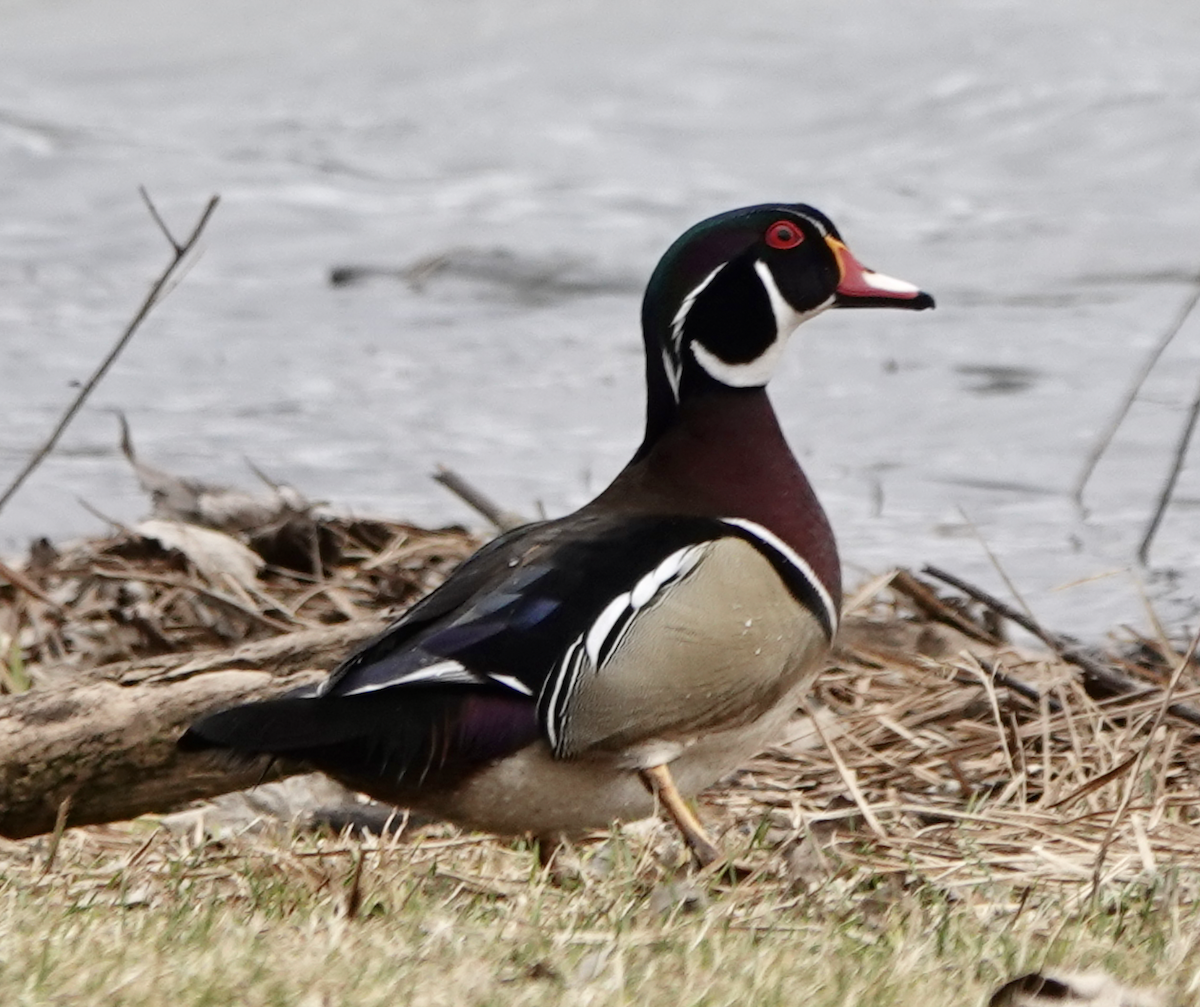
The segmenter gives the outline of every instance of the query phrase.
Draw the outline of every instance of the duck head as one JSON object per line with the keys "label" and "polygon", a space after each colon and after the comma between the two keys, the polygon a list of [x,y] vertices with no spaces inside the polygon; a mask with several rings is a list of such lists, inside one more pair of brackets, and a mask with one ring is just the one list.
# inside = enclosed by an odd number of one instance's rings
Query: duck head
{"label": "duck head", "polygon": [[833,223],[822,212],[804,204],[763,204],[726,212],[698,223],[676,240],[662,257],[647,286],[642,312],[649,398],[648,441],[668,423],[684,398],[727,389],[762,388],[774,373],[789,337],[799,324],[830,308],[887,307],[920,310],[934,307],[934,298],[911,284],[865,268],[849,251]]}

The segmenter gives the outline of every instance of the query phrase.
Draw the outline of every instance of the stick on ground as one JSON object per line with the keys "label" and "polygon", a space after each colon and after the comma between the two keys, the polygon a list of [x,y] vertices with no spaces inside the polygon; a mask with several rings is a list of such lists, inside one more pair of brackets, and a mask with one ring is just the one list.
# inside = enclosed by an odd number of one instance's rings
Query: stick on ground
{"label": "stick on ground", "polygon": [[[1138,693],[1150,693],[1152,689],[1091,657],[1071,638],[1047,630],[1031,618],[977,587],[934,566],[926,565],[922,572],[955,587],[1004,618],[1020,626],[1043,641],[1063,660],[1081,669],[1086,680],[1112,694],[1126,696]],[[1166,712],[1193,725],[1200,725],[1200,710],[1180,703],[1170,703]]]}

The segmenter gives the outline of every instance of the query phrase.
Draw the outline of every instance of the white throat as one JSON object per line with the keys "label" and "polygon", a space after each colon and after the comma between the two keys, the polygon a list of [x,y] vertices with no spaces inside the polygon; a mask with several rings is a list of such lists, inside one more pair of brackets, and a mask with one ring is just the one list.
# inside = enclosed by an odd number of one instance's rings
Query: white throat
{"label": "white throat", "polygon": [[730,387],[753,387],[766,385],[776,371],[788,339],[800,324],[832,306],[834,299],[833,295],[815,308],[806,312],[797,312],[782,295],[770,269],[763,260],[756,260],[753,267],[763,285],[768,297],[775,322],[775,337],[757,357],[746,362],[732,363],[725,361],[699,342],[692,342],[691,350],[700,366],[713,378]]}

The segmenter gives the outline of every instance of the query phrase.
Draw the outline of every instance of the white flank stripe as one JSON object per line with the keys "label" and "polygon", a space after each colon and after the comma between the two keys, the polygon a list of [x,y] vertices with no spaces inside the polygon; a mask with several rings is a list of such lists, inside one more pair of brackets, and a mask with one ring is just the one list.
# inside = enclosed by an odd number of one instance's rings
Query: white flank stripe
{"label": "white flank stripe", "polygon": [[661,590],[667,584],[684,576],[692,570],[706,549],[707,543],[681,548],[661,562],[659,566],[641,579],[631,594],[632,606],[635,612],[648,604]]}
{"label": "white flank stripe", "polygon": [[549,742],[554,750],[559,750],[561,735],[559,729],[560,723],[565,723],[565,703],[560,704],[565,686],[569,692],[578,673],[578,667],[581,657],[583,642],[581,637],[570,646],[553,672],[553,687],[545,712],[545,725]]}
{"label": "white flank stripe", "polygon": [[629,605],[631,596],[630,592],[624,592],[612,600],[601,613],[586,635],[586,652],[594,667],[599,664],[599,652],[605,640],[624,611]]}
{"label": "white flank stripe", "polygon": [[460,662],[447,660],[416,669],[394,680],[370,684],[340,694],[346,696],[363,694],[384,689],[421,683],[476,684],[480,681],[479,677],[466,669]]}
{"label": "white flank stripe", "polygon": [[695,567],[711,543],[704,542],[676,550],[640,579],[632,591],[621,593],[609,602],[586,633],[577,638],[566,650],[547,683],[550,693],[544,708],[547,735],[552,747],[557,751],[569,706],[581,673],[586,670],[593,675],[601,670],[601,654],[607,658],[615,654],[635,623],[637,613],[657,597],[665,587],[685,576]]}
{"label": "white flank stripe", "polygon": [[[661,575],[663,566],[675,559],[679,555],[678,551],[670,557],[658,568],[642,577],[634,588],[630,595],[630,606],[635,611],[643,607],[658,591],[664,578]],[[669,572],[666,576],[670,576]]]}
{"label": "white flank stripe", "polygon": [[516,677],[504,674],[489,674],[488,678],[493,681],[514,690],[527,696],[533,696],[532,690]]}
{"label": "white flank stripe", "polygon": [[[690,572],[699,560],[708,543],[680,548],[668,556],[639,580],[631,592],[624,592],[613,599],[604,609],[586,634],[586,652],[595,670],[600,664],[600,655],[606,649],[611,653],[632,624],[632,618],[658,595],[665,586]],[[614,629],[623,622],[623,626],[616,641],[612,639]]]}
{"label": "white flank stripe", "polygon": [[741,528],[762,541],[781,554],[800,571],[820,598],[828,616],[830,625],[835,631],[839,624],[840,616],[831,596],[810,565],[789,546],[766,528],[754,522],[739,518],[722,518],[724,523]]}

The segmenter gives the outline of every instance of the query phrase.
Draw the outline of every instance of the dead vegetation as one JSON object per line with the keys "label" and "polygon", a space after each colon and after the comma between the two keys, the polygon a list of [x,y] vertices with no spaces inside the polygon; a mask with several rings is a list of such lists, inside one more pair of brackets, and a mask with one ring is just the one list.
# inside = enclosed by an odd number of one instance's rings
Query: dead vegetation
{"label": "dead vegetation", "polygon": [[[28,991],[24,1002],[343,1003],[507,1003],[646,1002],[675,987],[682,1003],[792,1003],[799,988],[815,1003],[975,1002],[1014,975],[1051,965],[1106,966],[1130,983],[1168,986],[1180,1004],[1200,966],[1193,937],[1200,884],[1200,758],[1190,713],[1200,701],[1200,670],[1172,640],[1131,638],[1117,654],[1008,644],[996,610],[905,571],[878,577],[852,597],[836,657],[781,743],[700,799],[700,812],[734,860],[731,870],[691,874],[675,836],[654,824],[623,827],[580,846],[581,874],[566,888],[544,875],[528,847],[395,816],[382,832],[312,830],[242,814],[145,815],[125,824],[69,828],[93,793],[41,801],[38,837],[0,846],[0,984]],[[0,569],[0,780],[10,795],[41,780],[26,759],[50,729],[13,731],[12,710],[98,687],[163,702],[163,686],[216,677],[212,671],[311,676],[437,583],[478,544],[460,528],[429,531],[396,522],[328,517],[289,503],[262,527],[222,531],[158,517],[100,540],[59,548],[39,542],[24,561]],[[164,752],[207,694],[151,727]],[[206,784],[211,794],[237,783],[227,778]]]}
{"label": "dead vegetation", "polygon": [[[1004,878],[1080,885],[1081,896],[1102,885],[1152,879],[1200,852],[1200,761],[1191,724],[1164,714],[1164,704],[1186,707],[1200,695],[1198,669],[1167,641],[1137,640],[1126,656],[1109,656],[1108,672],[1131,684],[1125,694],[1105,695],[1070,662],[1002,642],[994,616],[959,596],[941,600],[930,584],[903,573],[880,578],[852,599],[836,660],[818,683],[809,710],[798,715],[789,738],[704,799],[706,813],[737,834],[764,833],[780,851],[780,864],[811,882],[838,864],[860,864],[882,873],[914,871],[953,888]],[[316,669],[438,582],[478,544],[461,529],[429,531],[399,523],[326,517],[289,509],[278,522],[234,535],[159,519],[60,551],[40,542],[0,589],[0,689],[30,698],[104,681],[130,689],[186,675],[187,668],[274,664],[275,673]],[[1172,696],[1163,690],[1179,668]]]}
{"label": "dead vegetation", "polygon": [[398,523],[319,517],[289,508],[267,526],[230,533],[164,518],[151,519],[102,541],[82,543],[60,551],[40,543],[20,569],[0,570],[0,671],[0,711],[0,835],[18,838],[51,830],[69,802],[68,822],[80,825],[125,819],[248,786],[263,779],[264,767],[176,749],[175,741],[190,722],[213,709],[312,683],[346,651],[383,627],[386,615],[434,587],[476,544],[463,530],[426,531]]}

